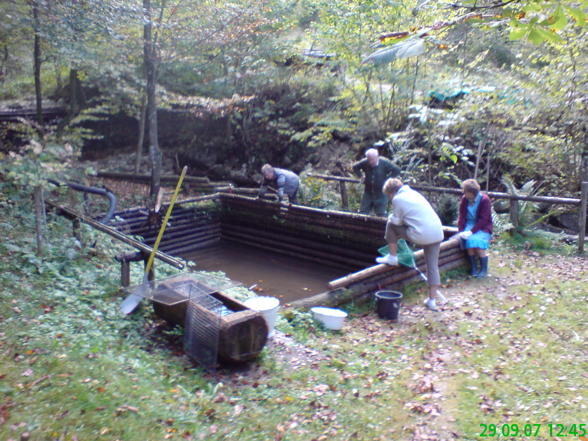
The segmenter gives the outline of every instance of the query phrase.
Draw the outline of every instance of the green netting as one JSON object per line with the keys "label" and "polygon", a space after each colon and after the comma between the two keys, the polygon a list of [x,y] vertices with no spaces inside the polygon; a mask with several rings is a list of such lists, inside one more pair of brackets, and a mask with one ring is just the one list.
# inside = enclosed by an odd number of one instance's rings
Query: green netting
{"label": "green netting", "polygon": [[[399,264],[412,268],[416,268],[416,263],[413,252],[404,239],[400,239],[398,242],[398,248],[397,255]],[[383,256],[389,253],[389,248],[387,244],[386,246],[379,248],[378,252]]]}

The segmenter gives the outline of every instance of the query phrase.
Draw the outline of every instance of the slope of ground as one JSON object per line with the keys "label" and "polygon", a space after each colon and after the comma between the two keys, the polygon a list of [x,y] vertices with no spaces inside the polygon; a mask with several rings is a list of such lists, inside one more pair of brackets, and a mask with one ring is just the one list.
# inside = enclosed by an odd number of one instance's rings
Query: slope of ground
{"label": "slope of ground", "polygon": [[122,317],[118,310],[122,295],[118,290],[119,267],[112,257],[122,248],[102,234],[83,228],[81,242],[72,238],[69,224],[51,214],[48,218],[48,245],[42,258],[35,255],[32,214],[20,206],[29,202],[27,195],[14,195],[4,199],[0,220],[0,342],[0,439],[11,440],[232,440],[470,440],[532,433],[515,439],[556,439],[565,433],[571,440],[586,436],[588,409],[585,398],[588,367],[588,261],[581,257],[513,251],[496,244],[491,253],[491,275],[485,280],[471,280],[459,272],[444,280],[444,291],[450,302],[438,313],[429,312],[422,304],[424,289],[420,283],[404,290],[405,299],[398,324],[378,319],[371,305],[347,305],[350,316],[342,333],[322,330],[303,311],[279,319],[277,335],[257,362],[238,368],[227,368],[205,373],[186,357],[177,341],[181,331],[163,326],[147,307],[131,317]]}

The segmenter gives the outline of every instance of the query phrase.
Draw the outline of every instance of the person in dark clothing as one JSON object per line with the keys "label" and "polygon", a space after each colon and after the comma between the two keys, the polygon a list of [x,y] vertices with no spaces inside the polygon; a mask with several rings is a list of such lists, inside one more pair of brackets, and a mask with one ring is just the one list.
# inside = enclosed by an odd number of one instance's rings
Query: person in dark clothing
{"label": "person in dark clothing", "polygon": [[491,212],[491,201],[488,196],[480,192],[480,187],[476,180],[472,179],[464,180],[462,184],[463,195],[461,199],[459,209],[458,228],[464,247],[466,248],[471,269],[469,274],[475,277],[480,278],[486,277],[488,273],[488,258],[487,251],[488,250],[493,228]]}
{"label": "person in dark clothing", "polygon": [[386,158],[379,156],[378,149],[371,148],[366,151],[365,158],[353,164],[352,169],[355,174],[360,178],[362,171],[364,176],[364,191],[361,202],[360,209],[360,213],[365,214],[369,214],[372,209],[377,216],[386,216],[388,201],[387,196],[382,193],[382,187],[387,179],[399,176],[400,172],[399,168]]}
{"label": "person in dark clothing", "polygon": [[269,164],[265,164],[262,168],[263,181],[259,190],[258,197],[263,196],[267,191],[269,185],[277,190],[279,202],[282,202],[286,194],[290,203],[295,204],[297,203],[297,194],[300,182],[298,176],[293,172],[289,170],[273,167]]}

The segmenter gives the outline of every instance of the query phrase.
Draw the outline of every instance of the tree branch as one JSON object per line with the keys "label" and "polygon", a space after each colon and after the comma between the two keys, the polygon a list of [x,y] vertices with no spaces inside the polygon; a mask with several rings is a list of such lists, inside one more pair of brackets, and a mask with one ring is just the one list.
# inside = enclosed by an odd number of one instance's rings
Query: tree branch
{"label": "tree branch", "polygon": [[455,4],[450,4],[449,7],[457,9],[464,9],[472,11],[481,10],[491,9],[503,7],[509,4],[518,2],[521,0],[509,0],[501,3],[497,3],[485,6],[469,6],[453,3]]}
{"label": "tree branch", "polygon": [[422,38],[428,36],[429,32],[422,32],[428,30],[432,31],[451,26],[468,20],[477,19],[482,19],[496,18],[496,14],[483,14],[476,12],[471,12],[450,21],[443,21],[437,22],[428,28],[423,28],[414,32],[406,31],[383,33],[377,38],[381,41],[388,39],[397,39],[409,36],[411,34],[418,34]]}

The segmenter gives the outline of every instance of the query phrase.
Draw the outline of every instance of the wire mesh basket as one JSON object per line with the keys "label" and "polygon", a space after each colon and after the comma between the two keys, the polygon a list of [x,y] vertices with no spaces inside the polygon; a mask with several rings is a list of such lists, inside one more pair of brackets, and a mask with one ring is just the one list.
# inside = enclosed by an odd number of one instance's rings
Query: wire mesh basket
{"label": "wire mesh basket", "polygon": [[221,315],[216,312],[225,307],[221,301],[215,298],[204,290],[196,281],[195,283],[188,285],[188,300],[184,330],[184,347],[187,354],[204,368],[209,369],[216,367],[218,356],[218,348],[221,320]]}

